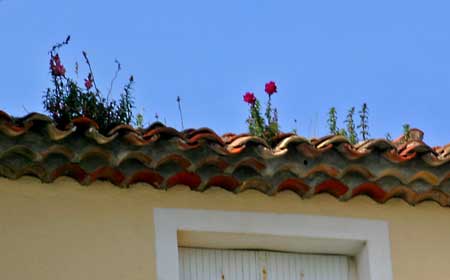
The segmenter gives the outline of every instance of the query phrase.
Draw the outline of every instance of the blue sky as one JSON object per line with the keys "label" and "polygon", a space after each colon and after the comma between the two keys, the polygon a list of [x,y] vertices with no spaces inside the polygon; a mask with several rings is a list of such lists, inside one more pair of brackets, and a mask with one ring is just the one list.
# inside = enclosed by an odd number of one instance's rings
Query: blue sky
{"label": "blue sky", "polygon": [[403,124],[408,123],[425,131],[425,140],[431,145],[442,145],[450,142],[450,40],[450,1],[269,1],[265,0],[189,1],[98,1],[2,0],[0,4],[0,92],[1,96],[0,109],[15,115],[24,115],[27,111],[42,111],[41,97],[49,82],[47,53],[51,45],[64,39],[69,34],[73,37],[70,45],[61,51],[61,59],[70,73],[78,60],[81,65],[80,81],[87,68],[82,64],[81,50],[86,50],[93,64],[97,82],[106,92],[115,69],[114,59],[118,59],[123,67],[115,86],[116,95],[131,73],[136,79],[135,92],[137,111],[143,111],[147,121],[153,121],[156,112],[171,126],[181,128],[175,98],[181,95],[186,127],[211,127],[219,133],[232,132],[245,132],[248,108],[241,98],[246,91],[254,91],[259,99],[265,100],[264,83],[270,80],[277,81],[279,92],[274,96],[274,102],[280,113],[281,128],[287,131],[295,127],[294,119],[298,120],[299,134],[306,136],[321,136],[327,134],[327,111],[332,105],[338,109],[340,126],[349,107],[367,102],[370,110],[370,131],[372,137],[383,137],[388,132],[395,137],[401,134]]}

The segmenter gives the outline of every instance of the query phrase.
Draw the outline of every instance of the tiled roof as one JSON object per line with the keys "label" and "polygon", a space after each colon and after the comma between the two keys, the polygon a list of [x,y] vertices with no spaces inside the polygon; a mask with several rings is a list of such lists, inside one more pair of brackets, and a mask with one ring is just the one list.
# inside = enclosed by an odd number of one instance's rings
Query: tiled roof
{"label": "tiled roof", "polygon": [[126,187],[139,182],[148,183],[156,188],[165,189],[180,184],[189,186],[192,190],[202,191],[215,186],[237,193],[250,189],[255,189],[270,195],[286,190],[293,191],[305,199],[319,193],[328,192],[344,202],[358,195],[367,195],[381,204],[394,197],[399,197],[413,205],[426,200],[433,200],[443,206],[450,206],[450,144],[440,147],[430,147],[422,141],[423,134],[420,130],[412,129],[408,140],[401,137],[391,142],[384,139],[373,139],[352,146],[343,136],[329,136],[318,139],[309,139],[291,134],[281,134],[270,148],[263,139],[245,134],[228,134],[221,136],[206,128],[185,130],[181,132],[157,122],[146,129],[135,129],[126,125],[117,126],[105,135],[99,134],[95,122],[86,118],[80,118],[73,121],[71,126],[61,130],[57,128],[52,120],[46,116],[34,113],[16,120],[0,110],[0,176],[15,179],[25,175],[36,176],[47,184],[62,176],[69,176],[86,186],[97,180],[107,180],[116,185]]}

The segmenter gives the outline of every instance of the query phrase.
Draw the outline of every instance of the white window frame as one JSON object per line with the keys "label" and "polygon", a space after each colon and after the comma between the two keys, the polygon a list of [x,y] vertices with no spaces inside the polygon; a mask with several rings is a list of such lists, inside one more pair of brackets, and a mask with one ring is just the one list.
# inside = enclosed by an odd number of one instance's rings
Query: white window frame
{"label": "white window frame", "polygon": [[[296,214],[281,214],[254,212],[242,212],[186,209],[156,208],[154,212],[156,266],[157,280],[179,280],[179,266],[178,249],[179,243],[177,235],[180,232],[201,233],[203,237],[209,233],[213,236],[218,233],[231,235],[240,234],[260,236],[275,236],[274,240],[296,240],[311,241],[315,253],[321,252],[329,254],[342,254],[354,256],[356,265],[356,276],[358,280],[392,280],[392,268],[388,225],[386,221]],[[324,240],[327,248],[323,247],[317,240]],[[292,244],[294,248],[297,244]]]}

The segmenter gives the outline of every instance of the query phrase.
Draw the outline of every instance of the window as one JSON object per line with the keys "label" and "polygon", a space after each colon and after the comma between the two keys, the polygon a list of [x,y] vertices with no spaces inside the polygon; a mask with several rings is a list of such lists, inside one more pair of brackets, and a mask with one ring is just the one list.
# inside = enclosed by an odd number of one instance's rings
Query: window
{"label": "window", "polygon": [[349,256],[305,254],[257,250],[208,249],[179,247],[179,256],[180,280],[213,280],[218,279],[249,280],[265,279],[288,280],[349,280]]}
{"label": "window", "polygon": [[244,212],[236,212],[183,209],[154,209],[157,280],[180,280],[179,247],[227,249],[260,249],[270,251],[284,251],[304,253],[342,255],[355,259],[356,274],[349,273],[349,278],[359,280],[392,279],[389,238],[387,223],[383,221],[291,214],[283,214]]}

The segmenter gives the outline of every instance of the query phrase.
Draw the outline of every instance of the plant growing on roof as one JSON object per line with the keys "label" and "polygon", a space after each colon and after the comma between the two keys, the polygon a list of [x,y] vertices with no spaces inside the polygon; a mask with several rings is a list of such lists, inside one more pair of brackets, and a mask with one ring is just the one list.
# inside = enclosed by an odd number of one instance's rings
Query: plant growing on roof
{"label": "plant growing on roof", "polygon": [[[330,134],[335,135],[341,135],[347,138],[351,144],[355,144],[359,141],[358,136],[356,131],[356,126],[354,121],[355,107],[351,107],[348,111],[345,121],[346,128],[339,128],[337,122],[338,117],[335,107],[331,107],[328,113],[328,119],[327,121],[330,133]],[[363,140],[367,140],[369,135],[368,116],[368,107],[365,102],[359,112],[360,116],[360,123],[357,127],[360,129],[360,133]]]}
{"label": "plant growing on roof", "polygon": [[359,127],[361,136],[364,141],[368,139],[369,135],[368,116],[368,108],[367,103],[363,103],[361,110],[359,111],[360,117],[360,124],[357,126]]}
{"label": "plant growing on roof", "polygon": [[355,107],[351,107],[348,111],[347,116],[345,121],[347,129],[347,135],[350,142],[350,143],[355,144],[359,141],[358,140],[357,134],[355,130],[355,126],[353,117],[355,113]]}
{"label": "plant growing on roof", "polygon": [[262,117],[261,110],[261,105],[259,101],[255,96],[253,92],[249,92],[245,93],[243,97],[244,101],[250,105],[250,114],[247,121],[249,132],[251,134],[262,138],[271,144],[274,137],[280,133],[278,119],[278,112],[276,108],[272,108],[272,95],[277,92],[277,85],[272,81],[265,84],[265,91],[268,96],[268,99],[264,116],[265,118]]}
{"label": "plant growing on roof", "polygon": [[336,107],[331,107],[328,114],[328,118],[327,122],[329,127],[330,134],[335,135],[341,135],[345,137],[348,137],[348,135],[347,131],[343,128],[339,129],[337,123],[338,115],[337,117],[337,112],[335,108]]}
{"label": "plant growing on roof", "polygon": [[390,133],[386,133],[385,135],[385,139],[388,141],[392,141],[392,137]]}
{"label": "plant growing on roof", "polygon": [[337,112],[335,108],[336,107],[331,107],[328,114],[328,120],[327,120],[329,128],[330,134],[337,135],[339,134],[339,130],[337,126]]}
{"label": "plant growing on roof", "polygon": [[144,117],[142,113],[138,113],[136,116],[135,121],[135,126],[138,128],[143,128],[144,126]]}
{"label": "plant growing on roof", "polygon": [[405,141],[409,141],[411,137],[410,136],[410,126],[409,124],[405,124],[401,127],[403,127],[403,136]]}
{"label": "plant growing on roof", "polygon": [[[52,80],[52,86],[48,88],[43,97],[43,103],[45,110],[49,113],[56,123],[59,128],[65,128],[74,118],[83,117],[87,117],[95,121],[98,125],[100,131],[104,133],[119,124],[130,124],[133,118],[133,111],[134,106],[132,94],[134,79],[131,75],[123,90],[118,101],[110,98],[109,93],[107,98],[103,97],[97,86],[91,63],[86,52],[82,52],[83,57],[88,68],[88,72],[84,82],[84,87],[79,86],[76,79],[73,79],[66,75],[66,70],[61,61],[58,50],[69,43],[70,37],[69,35],[64,42],[54,45],[49,52],[50,56],[50,73]],[[110,92],[117,75],[121,68],[120,64],[116,61],[118,68],[111,84]],[[76,74],[78,77],[78,66],[76,66]]]}

